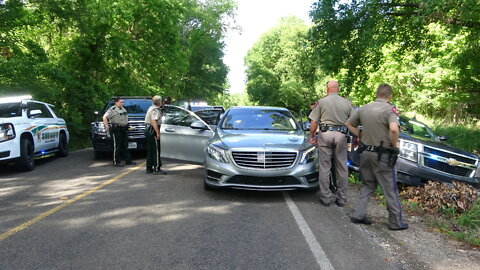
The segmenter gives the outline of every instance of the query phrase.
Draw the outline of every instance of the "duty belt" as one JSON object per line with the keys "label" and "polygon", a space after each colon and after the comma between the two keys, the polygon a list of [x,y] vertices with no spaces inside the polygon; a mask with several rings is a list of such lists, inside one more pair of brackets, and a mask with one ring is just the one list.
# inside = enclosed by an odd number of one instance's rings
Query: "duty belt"
{"label": "duty belt", "polygon": [[335,131],[340,132],[346,134],[347,132],[347,128],[344,126],[335,126],[331,125],[321,124],[320,127],[320,131],[322,132],[331,131]]}
{"label": "duty belt", "polygon": [[361,146],[363,147],[363,151],[375,152],[379,152],[379,147],[377,146],[365,145]]}

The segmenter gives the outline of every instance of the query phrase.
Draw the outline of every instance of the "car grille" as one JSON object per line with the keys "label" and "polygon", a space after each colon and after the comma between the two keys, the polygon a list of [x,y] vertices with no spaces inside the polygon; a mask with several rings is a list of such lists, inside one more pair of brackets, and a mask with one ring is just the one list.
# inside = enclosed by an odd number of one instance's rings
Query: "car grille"
{"label": "car grille", "polygon": [[249,176],[237,175],[228,180],[227,183],[232,184],[239,184],[257,186],[273,186],[292,185],[296,185],[300,184],[299,180],[294,177],[290,176],[276,177],[255,177]]}
{"label": "car grille", "polygon": [[[423,162],[424,166],[430,168],[450,174],[465,177],[470,177],[475,169],[471,169],[458,166],[453,166],[443,161],[430,158],[429,159],[428,155],[424,157]],[[474,159],[444,151],[424,146],[424,153],[430,154],[448,159],[454,159],[458,161],[463,163],[470,164],[474,167],[477,161]]]}
{"label": "car grille", "polygon": [[297,152],[251,152],[234,151],[232,154],[234,160],[237,165],[241,167],[259,169],[273,169],[284,168],[289,167],[293,165],[297,156]]}
{"label": "car grille", "polygon": [[128,136],[131,138],[143,138],[144,136],[145,125],[144,121],[129,121],[129,125]]}

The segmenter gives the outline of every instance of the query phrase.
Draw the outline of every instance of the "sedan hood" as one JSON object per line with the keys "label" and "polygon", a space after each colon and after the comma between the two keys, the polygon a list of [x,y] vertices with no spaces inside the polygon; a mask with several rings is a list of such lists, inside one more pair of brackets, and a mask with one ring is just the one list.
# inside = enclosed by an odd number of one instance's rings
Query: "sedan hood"
{"label": "sedan hood", "polygon": [[222,130],[218,129],[217,132],[218,137],[226,149],[239,148],[263,148],[267,149],[272,148],[276,148],[294,150],[302,150],[306,148],[310,145],[307,140],[305,135],[300,131],[278,131],[270,130],[266,131],[260,130]]}

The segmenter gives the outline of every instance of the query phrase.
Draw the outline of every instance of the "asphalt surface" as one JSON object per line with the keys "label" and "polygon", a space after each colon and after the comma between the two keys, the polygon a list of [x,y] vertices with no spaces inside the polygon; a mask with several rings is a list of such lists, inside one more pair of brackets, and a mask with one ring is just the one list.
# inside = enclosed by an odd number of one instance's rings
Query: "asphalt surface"
{"label": "asphalt surface", "polygon": [[92,149],[72,152],[67,158],[51,158],[39,161],[34,171],[25,173],[16,172],[9,166],[0,169],[0,269],[321,269],[388,269],[404,269],[400,262],[387,260],[390,256],[355,224],[350,223],[347,211],[334,205],[327,208],[319,204],[317,194],[305,192],[257,192],[232,190],[204,191],[202,166],[169,160],[164,161],[164,168],[169,174],[165,176],[145,175],[143,165],[144,157],[138,155],[136,160],[141,166],[113,167],[108,159],[94,161]]}

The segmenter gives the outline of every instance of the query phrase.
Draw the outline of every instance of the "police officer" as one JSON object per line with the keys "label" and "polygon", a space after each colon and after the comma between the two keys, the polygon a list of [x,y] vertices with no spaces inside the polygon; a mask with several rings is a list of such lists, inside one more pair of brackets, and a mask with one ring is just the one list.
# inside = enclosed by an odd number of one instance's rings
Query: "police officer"
{"label": "police officer", "polygon": [[[387,84],[381,84],[378,88],[376,94],[377,99],[354,112],[347,122],[346,125],[352,133],[360,138],[362,145],[363,152],[361,153],[360,170],[362,181],[361,193],[358,199],[355,211],[351,216],[351,222],[371,225],[372,221],[366,217],[367,206],[370,198],[376,189],[377,185],[380,185],[386,198],[386,206],[389,214],[388,223],[389,230],[403,230],[408,228],[408,224],[403,223],[402,216],[402,210],[398,195],[396,177],[396,172],[394,165],[398,156],[399,120],[398,114],[396,108],[389,103],[393,95],[392,88]],[[362,132],[357,127],[362,124]]]}
{"label": "police officer", "polygon": [[151,174],[152,173],[156,175],[164,175],[167,173],[165,171],[161,170],[162,164],[160,157],[161,152],[160,139],[160,130],[162,119],[163,114],[162,113],[162,98],[159,96],[154,96],[152,99],[153,104],[148,110],[146,114],[145,121],[145,134],[147,145],[147,151],[146,174]]}
{"label": "police officer", "polygon": [[106,132],[110,132],[112,136],[114,149],[113,154],[113,160],[114,166],[122,167],[126,164],[131,165],[135,165],[136,163],[132,161],[130,154],[128,150],[128,114],[124,107],[124,100],[121,98],[114,98],[114,106],[110,107],[103,116],[103,120]]}
{"label": "police officer", "polygon": [[[319,175],[320,197],[320,203],[325,206],[329,206],[333,202],[342,208],[347,200],[348,192],[347,144],[347,140],[346,136],[347,130],[344,124],[353,111],[353,107],[350,101],[338,95],[339,85],[337,81],[329,81],[327,84],[327,96],[319,100],[317,105],[312,111],[309,116],[311,120],[310,137],[310,143],[313,145],[318,145],[319,161]],[[338,188],[336,198],[330,189],[330,179],[332,163],[332,156],[334,162]],[[320,123],[320,131],[318,134],[318,140],[314,138],[317,130]]]}

